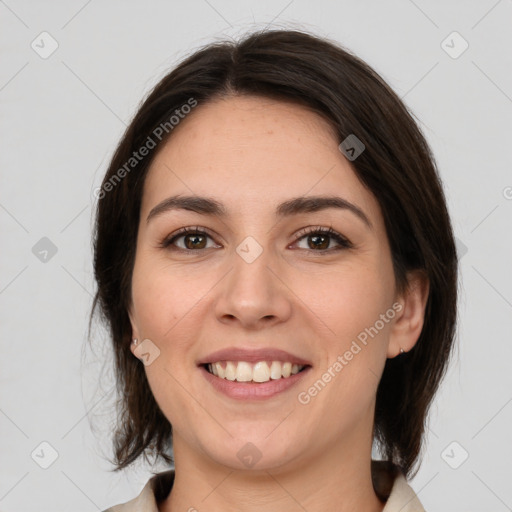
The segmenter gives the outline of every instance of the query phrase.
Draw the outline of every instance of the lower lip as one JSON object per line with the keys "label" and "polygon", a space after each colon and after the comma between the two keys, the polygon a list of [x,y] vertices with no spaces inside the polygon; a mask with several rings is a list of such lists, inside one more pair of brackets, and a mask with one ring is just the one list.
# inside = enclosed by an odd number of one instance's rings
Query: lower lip
{"label": "lower lip", "polygon": [[287,378],[282,378],[261,383],[230,381],[216,376],[210,373],[204,366],[199,366],[200,369],[205,377],[211,384],[217,390],[231,398],[241,400],[261,400],[270,398],[289,389],[302,379],[311,368],[311,366],[306,367],[304,370]]}

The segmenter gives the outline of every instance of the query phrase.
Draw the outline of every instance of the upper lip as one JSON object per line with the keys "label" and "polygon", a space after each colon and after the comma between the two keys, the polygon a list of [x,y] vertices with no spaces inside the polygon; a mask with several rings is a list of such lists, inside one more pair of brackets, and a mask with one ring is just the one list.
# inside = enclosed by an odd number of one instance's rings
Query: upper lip
{"label": "upper lip", "polygon": [[309,361],[283,350],[272,348],[250,349],[231,347],[215,351],[197,361],[197,366],[222,361],[243,361],[253,363],[261,361],[278,361],[289,362],[300,365],[312,365]]}

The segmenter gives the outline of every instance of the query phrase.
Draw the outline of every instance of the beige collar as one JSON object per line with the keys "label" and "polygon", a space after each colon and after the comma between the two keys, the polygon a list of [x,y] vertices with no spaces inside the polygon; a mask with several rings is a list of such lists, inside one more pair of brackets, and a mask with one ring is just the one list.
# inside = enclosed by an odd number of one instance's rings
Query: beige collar
{"label": "beige collar", "polygon": [[[408,484],[403,474],[391,463],[384,461],[372,461],[372,478],[374,487],[377,494],[386,504],[382,512],[425,512],[413,489]],[[157,474],[150,478],[138,496],[127,502],[112,507],[102,512],[159,512],[157,504],[167,497],[172,487],[174,480],[174,469]]]}

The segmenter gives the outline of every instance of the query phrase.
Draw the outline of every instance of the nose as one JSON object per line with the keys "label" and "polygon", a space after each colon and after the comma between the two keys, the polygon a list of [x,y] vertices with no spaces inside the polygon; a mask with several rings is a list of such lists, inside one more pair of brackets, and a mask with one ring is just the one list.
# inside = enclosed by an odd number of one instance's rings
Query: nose
{"label": "nose", "polygon": [[255,260],[244,259],[243,254],[233,251],[231,270],[221,282],[221,288],[215,304],[215,313],[218,320],[223,323],[230,324],[237,324],[246,329],[257,330],[286,321],[291,316],[293,295],[286,283],[286,277],[277,260],[269,250],[263,249],[262,253]]}

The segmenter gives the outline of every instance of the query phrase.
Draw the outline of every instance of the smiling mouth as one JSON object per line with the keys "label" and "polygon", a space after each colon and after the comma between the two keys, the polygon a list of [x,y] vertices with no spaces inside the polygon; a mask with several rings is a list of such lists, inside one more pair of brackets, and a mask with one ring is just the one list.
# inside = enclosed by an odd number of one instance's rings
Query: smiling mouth
{"label": "smiling mouth", "polygon": [[289,362],[275,361],[261,361],[254,363],[243,361],[219,361],[212,363],[207,363],[202,365],[209,373],[224,380],[251,383],[263,383],[275,380],[286,379],[306,369],[310,365],[300,365]]}

